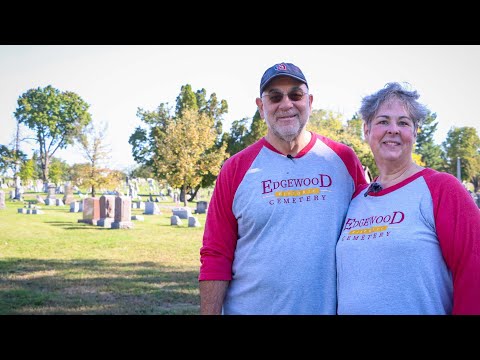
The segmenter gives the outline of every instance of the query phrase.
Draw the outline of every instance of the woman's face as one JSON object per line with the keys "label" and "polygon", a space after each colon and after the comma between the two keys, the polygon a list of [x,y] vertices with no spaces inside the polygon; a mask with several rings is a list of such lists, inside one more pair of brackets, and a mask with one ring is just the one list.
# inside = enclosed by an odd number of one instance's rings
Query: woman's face
{"label": "woman's face", "polygon": [[411,161],[413,148],[416,138],[416,131],[414,123],[405,107],[399,100],[394,99],[381,105],[369,126],[364,123],[364,132],[365,138],[370,146],[378,166],[386,163],[393,162],[402,163]]}

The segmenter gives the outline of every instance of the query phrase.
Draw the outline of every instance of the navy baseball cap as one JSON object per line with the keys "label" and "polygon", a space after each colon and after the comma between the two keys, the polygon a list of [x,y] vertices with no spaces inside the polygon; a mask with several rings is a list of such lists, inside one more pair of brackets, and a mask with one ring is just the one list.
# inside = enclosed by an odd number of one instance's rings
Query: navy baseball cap
{"label": "navy baseball cap", "polygon": [[260,86],[260,96],[264,89],[269,82],[273,79],[279,76],[288,76],[292,78],[296,79],[304,83],[308,89],[308,84],[304,75],[300,69],[295,65],[291,63],[278,63],[266,70],[261,79]]}

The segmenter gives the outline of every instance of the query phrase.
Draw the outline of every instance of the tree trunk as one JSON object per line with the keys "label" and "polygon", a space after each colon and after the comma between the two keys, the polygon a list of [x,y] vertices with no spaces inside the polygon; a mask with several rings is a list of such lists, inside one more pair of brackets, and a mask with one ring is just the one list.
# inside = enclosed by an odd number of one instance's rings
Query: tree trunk
{"label": "tree trunk", "polygon": [[186,208],[188,204],[187,203],[187,199],[186,186],[184,183],[182,190],[183,195],[184,199],[184,205]]}
{"label": "tree trunk", "polygon": [[190,199],[192,202],[195,198],[198,192],[201,187],[199,184],[192,192],[192,194]]}

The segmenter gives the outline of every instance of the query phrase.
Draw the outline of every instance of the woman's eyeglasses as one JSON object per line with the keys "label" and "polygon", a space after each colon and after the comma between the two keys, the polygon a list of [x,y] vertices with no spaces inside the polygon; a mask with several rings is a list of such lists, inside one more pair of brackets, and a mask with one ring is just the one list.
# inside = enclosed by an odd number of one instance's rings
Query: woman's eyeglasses
{"label": "woman's eyeglasses", "polygon": [[271,91],[270,93],[262,95],[262,97],[265,96],[269,97],[270,101],[273,103],[280,103],[283,99],[284,95],[287,95],[290,100],[293,101],[300,101],[304,96],[308,94],[307,92],[303,92],[302,90],[294,90],[287,93],[283,93],[278,91]]}

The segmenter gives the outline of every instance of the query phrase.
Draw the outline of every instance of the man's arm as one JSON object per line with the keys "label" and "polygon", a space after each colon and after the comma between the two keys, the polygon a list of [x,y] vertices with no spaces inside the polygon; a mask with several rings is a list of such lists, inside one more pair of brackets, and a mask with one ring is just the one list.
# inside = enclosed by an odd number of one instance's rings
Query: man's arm
{"label": "man's arm", "polygon": [[204,280],[199,282],[200,296],[200,315],[221,315],[222,311],[222,307],[229,281],[210,281]]}

